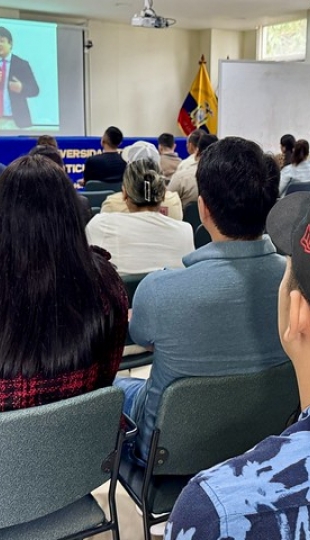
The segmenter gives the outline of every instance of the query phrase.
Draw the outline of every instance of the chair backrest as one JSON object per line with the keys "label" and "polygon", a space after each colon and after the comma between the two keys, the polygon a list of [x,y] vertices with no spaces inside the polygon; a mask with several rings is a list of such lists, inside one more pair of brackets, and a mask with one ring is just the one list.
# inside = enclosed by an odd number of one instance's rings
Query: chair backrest
{"label": "chair backrest", "polygon": [[198,207],[198,203],[195,201],[196,202],[191,202],[187,204],[183,211],[183,221],[187,222],[191,224],[194,232],[195,232],[198,227],[201,223],[199,215]]}
{"label": "chair backrest", "polygon": [[310,191],[310,181],[308,182],[294,182],[289,185],[286,192],[286,195],[299,191]]}
{"label": "chair backrest", "polygon": [[110,189],[106,190],[100,191],[84,191],[83,194],[89,201],[92,208],[96,207],[101,208],[101,206],[105,199],[110,195],[114,194],[114,191]]}
{"label": "chair backrest", "polygon": [[294,369],[289,361],[279,366],[251,374],[214,377],[187,378],[178,380],[165,390],[158,413],[156,426],[160,431],[157,454],[158,458],[155,461],[154,474],[192,475],[215,464],[242,453],[271,434],[278,435],[285,429],[287,420],[300,403]]}
{"label": "chair backrest", "polygon": [[121,278],[125,286],[127,292],[129,304],[129,307],[131,307],[134,294],[140,282],[145,277],[146,277],[147,273],[141,273],[137,274],[130,274],[121,276]]}
{"label": "chair backrest", "polygon": [[73,502],[89,493],[109,478],[110,474],[103,474],[101,470],[102,461],[115,450],[123,400],[123,392],[115,387],[107,387],[80,396],[41,406],[9,412],[0,413],[0,449],[1,454],[0,467],[0,538],[2,528],[8,527],[35,519],[53,512]]}
{"label": "chair backrest", "polygon": [[112,177],[108,179],[109,181],[94,180],[90,180],[86,182],[85,189],[87,191],[95,191],[112,190],[113,192],[117,192],[121,191],[122,186],[122,182],[119,179],[119,175],[116,177]]}
{"label": "chair backrest", "polygon": [[203,224],[200,224],[196,230],[194,236],[194,240],[195,248],[197,249],[202,246],[207,244],[212,241],[211,237],[209,233],[205,228]]}

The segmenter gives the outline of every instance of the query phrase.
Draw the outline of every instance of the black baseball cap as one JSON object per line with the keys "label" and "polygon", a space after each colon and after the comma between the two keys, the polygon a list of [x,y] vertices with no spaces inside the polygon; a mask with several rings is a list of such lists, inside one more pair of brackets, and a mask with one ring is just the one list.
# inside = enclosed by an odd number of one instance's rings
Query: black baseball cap
{"label": "black baseball cap", "polygon": [[266,227],[267,231],[270,236],[272,241],[280,252],[291,257],[293,271],[301,290],[308,301],[310,301],[310,193],[305,191],[300,191],[286,196],[278,201],[271,210],[267,218]]}

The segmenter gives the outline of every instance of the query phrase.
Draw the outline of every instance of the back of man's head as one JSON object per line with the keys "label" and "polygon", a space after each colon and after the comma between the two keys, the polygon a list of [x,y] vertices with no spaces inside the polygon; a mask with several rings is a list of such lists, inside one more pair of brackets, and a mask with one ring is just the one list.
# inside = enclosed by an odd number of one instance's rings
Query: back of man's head
{"label": "back of man's head", "polygon": [[235,239],[251,240],[259,237],[264,231],[267,214],[275,203],[278,196],[280,173],[278,166],[272,157],[264,153],[262,149],[255,143],[238,137],[227,137],[209,146],[203,153],[198,163],[197,176],[199,193],[208,209],[212,220],[222,235]]}
{"label": "back of man's head", "polygon": [[158,138],[158,146],[164,147],[169,149],[174,150],[175,146],[175,140],[173,134],[167,133],[162,133]]}
{"label": "back of man's head", "polygon": [[112,148],[116,149],[121,143],[123,139],[123,135],[119,128],[118,128],[114,126],[109,126],[111,127],[108,127],[104,134],[102,138],[102,143],[104,144],[105,143]]}
{"label": "back of man's head", "polygon": [[200,136],[197,147],[197,153],[196,155],[200,158],[202,153],[212,144],[218,141],[218,137],[215,135],[209,134],[205,132]]}

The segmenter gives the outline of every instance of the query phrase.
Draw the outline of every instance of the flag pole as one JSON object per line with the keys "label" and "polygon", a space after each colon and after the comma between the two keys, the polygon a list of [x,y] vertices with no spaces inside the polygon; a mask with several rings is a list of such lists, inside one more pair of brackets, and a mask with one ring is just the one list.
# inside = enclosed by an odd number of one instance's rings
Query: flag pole
{"label": "flag pole", "polygon": [[200,59],[199,61],[199,65],[206,64],[206,62],[204,54],[202,54]]}

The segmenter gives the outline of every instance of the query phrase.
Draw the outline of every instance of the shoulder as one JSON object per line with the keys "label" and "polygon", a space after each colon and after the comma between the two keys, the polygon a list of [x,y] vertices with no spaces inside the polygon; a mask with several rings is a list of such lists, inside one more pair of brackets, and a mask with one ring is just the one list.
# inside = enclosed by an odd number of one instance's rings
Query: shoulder
{"label": "shoulder", "polygon": [[28,61],[25,60],[14,54],[12,54],[11,59],[11,65],[20,66],[27,66],[29,65]]}

